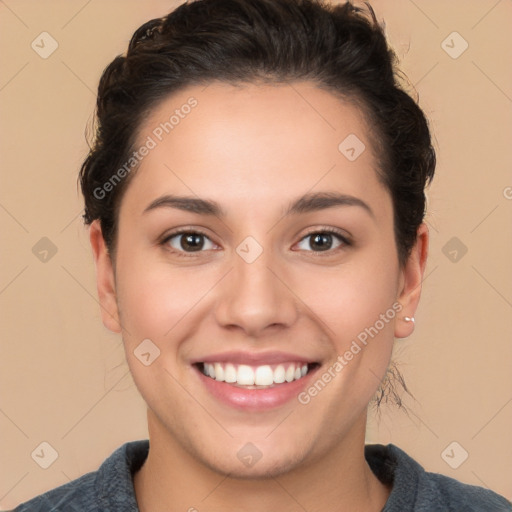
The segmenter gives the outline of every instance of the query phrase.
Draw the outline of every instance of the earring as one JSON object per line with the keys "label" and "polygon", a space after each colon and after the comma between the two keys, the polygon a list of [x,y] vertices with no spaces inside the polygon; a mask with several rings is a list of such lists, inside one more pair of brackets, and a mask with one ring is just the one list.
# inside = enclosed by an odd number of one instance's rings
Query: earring
{"label": "earring", "polygon": [[406,316],[404,317],[404,321],[409,322],[413,322],[413,323],[415,322],[415,318],[414,317],[410,317]]}

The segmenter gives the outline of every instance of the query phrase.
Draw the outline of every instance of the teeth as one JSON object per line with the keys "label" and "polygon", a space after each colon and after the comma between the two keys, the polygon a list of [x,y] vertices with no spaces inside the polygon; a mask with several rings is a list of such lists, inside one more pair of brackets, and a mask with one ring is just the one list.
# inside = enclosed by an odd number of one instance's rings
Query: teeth
{"label": "teeth", "polygon": [[237,380],[237,373],[236,369],[233,364],[228,363],[225,367],[225,372],[224,374],[225,378],[225,382],[230,383],[235,383]]}
{"label": "teeth", "polygon": [[253,369],[249,366],[245,365],[239,365],[237,373],[237,383],[241,385],[255,385],[255,377]]}
{"label": "teeth", "polygon": [[252,367],[248,365],[236,365],[229,363],[216,363],[203,363],[203,373],[208,376],[218,381],[236,384],[242,386],[270,386],[300,379],[308,373],[308,365],[304,364],[292,363],[280,364],[274,367],[267,365]]}
{"label": "teeth", "polygon": [[273,377],[274,383],[281,383],[285,382],[285,369],[283,365],[278,365],[274,371],[274,375]]}
{"label": "teeth", "polygon": [[270,366],[267,365],[263,366],[257,367],[255,374],[255,385],[261,385],[268,386],[274,383],[274,379],[273,372]]}
{"label": "teeth", "polygon": [[224,381],[225,379],[224,372],[224,368],[219,363],[215,363],[214,368],[215,372],[215,376],[216,380],[220,381]]}

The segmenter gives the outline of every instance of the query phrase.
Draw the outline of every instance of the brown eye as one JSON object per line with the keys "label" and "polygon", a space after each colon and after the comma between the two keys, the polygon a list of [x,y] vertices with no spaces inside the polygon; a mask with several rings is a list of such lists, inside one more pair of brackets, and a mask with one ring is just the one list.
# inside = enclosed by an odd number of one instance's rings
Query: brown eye
{"label": "brown eye", "polygon": [[182,232],[169,237],[164,241],[167,243],[174,249],[181,252],[197,252],[214,248],[213,242],[203,234],[195,232]]}
{"label": "brown eye", "polygon": [[298,245],[299,249],[314,252],[323,252],[338,248],[344,245],[350,245],[348,241],[344,237],[337,233],[334,233],[323,231],[310,233],[301,240]]}
{"label": "brown eye", "polygon": [[322,251],[328,250],[332,247],[333,241],[333,235],[329,234],[318,233],[318,234],[311,235],[310,240],[310,247],[315,250]]}

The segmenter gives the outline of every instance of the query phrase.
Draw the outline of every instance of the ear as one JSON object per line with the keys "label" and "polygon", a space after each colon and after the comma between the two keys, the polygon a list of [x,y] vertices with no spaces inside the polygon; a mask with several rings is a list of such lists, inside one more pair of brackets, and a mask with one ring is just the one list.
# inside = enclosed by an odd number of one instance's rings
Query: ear
{"label": "ear", "polygon": [[121,328],[119,320],[119,315],[116,296],[114,270],[109,252],[106,245],[99,220],[96,220],[91,223],[90,230],[90,241],[93,252],[95,262],[97,287],[103,324],[111,331],[117,333],[121,333]]}
{"label": "ear", "polygon": [[404,267],[401,271],[398,301],[403,307],[395,324],[395,338],[404,338],[410,335],[414,329],[414,322],[405,320],[405,317],[414,317],[419,301],[421,293],[422,282],[427,260],[429,240],[429,232],[426,224],[422,222],[417,231],[416,242]]}

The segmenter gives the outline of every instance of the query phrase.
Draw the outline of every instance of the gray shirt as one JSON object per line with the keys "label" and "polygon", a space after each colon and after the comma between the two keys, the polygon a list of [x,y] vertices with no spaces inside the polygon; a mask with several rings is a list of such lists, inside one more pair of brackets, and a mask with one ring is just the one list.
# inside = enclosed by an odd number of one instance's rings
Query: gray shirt
{"label": "gray shirt", "polygon": [[[382,512],[507,512],[512,512],[512,503],[501,496],[485,488],[464,484],[456,480],[439,474],[427,472],[415,461],[404,452],[393,444],[385,445],[374,444],[365,446],[365,457],[371,469],[383,483],[393,483],[392,491]],[[139,440],[124,444],[106,459],[97,471],[88,473],[73,481],[49,491],[17,507],[13,512],[75,512],[138,512],[132,477],[145,461],[149,450],[149,440]]]}

